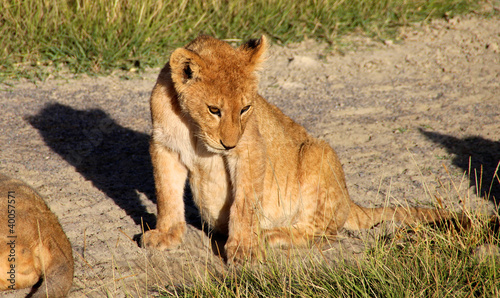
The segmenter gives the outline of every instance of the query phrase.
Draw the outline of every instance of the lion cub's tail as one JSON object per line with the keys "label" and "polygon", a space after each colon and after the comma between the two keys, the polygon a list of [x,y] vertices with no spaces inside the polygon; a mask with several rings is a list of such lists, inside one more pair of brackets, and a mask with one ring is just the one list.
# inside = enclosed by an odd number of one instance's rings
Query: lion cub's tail
{"label": "lion cub's tail", "polygon": [[396,207],[366,208],[358,205],[351,201],[351,210],[344,227],[351,230],[368,229],[384,221],[394,221],[411,226],[420,223],[439,223],[451,220],[456,220],[462,228],[467,228],[470,224],[470,220],[464,213],[455,213],[445,210],[431,208],[415,207]]}

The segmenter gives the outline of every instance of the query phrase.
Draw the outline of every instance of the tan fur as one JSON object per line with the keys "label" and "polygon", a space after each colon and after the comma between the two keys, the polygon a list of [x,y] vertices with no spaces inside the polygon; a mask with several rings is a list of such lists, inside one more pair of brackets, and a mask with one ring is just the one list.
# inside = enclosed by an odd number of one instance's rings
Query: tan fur
{"label": "tan fur", "polygon": [[383,220],[395,219],[409,224],[412,220],[435,221],[449,214],[444,211],[417,208],[403,209],[363,208],[350,201],[341,164],[333,149],[325,142],[309,136],[305,130],[256,93],[258,80],[256,72],[266,49],[266,39],[253,40],[235,49],[226,43],[208,36],[200,36],[185,47],[175,50],[160,74],[151,96],[151,109],[153,125],[151,152],[157,194],[158,220],[156,229],[146,232],[143,239],[146,246],[161,249],[168,249],[181,243],[185,228],[183,193],[185,180],[189,179],[194,199],[204,221],[217,230],[228,233],[228,239],[225,248],[228,259],[238,261],[260,255],[263,241],[270,245],[303,245],[315,237],[333,236],[344,226],[351,229],[368,228]]}
{"label": "tan fur", "polygon": [[[32,189],[21,181],[12,179],[0,174],[0,291],[27,288],[39,283],[38,287],[32,289],[30,297],[66,297],[71,287],[74,269],[71,245],[63,231],[56,216],[49,209],[42,198]],[[15,226],[9,226],[9,214],[15,214],[10,217],[14,221]],[[14,277],[15,284],[11,283],[11,277]],[[9,273],[14,268],[13,276]]]}

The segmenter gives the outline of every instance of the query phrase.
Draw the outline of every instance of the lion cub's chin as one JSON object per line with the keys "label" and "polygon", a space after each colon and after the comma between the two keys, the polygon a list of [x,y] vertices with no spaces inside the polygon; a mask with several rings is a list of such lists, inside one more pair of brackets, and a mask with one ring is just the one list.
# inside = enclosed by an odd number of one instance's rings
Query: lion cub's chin
{"label": "lion cub's chin", "polygon": [[214,148],[209,146],[207,146],[207,150],[211,153],[217,154],[220,155],[227,155],[230,151],[230,150]]}
{"label": "lion cub's chin", "polygon": [[212,138],[207,136],[208,135],[203,135],[205,136],[200,137],[201,142],[208,153],[211,153],[224,155],[231,151],[226,149]]}
{"label": "lion cub's chin", "polygon": [[226,152],[229,151],[223,148],[216,147],[207,142],[204,142],[204,146],[209,153],[220,154],[228,153]]}

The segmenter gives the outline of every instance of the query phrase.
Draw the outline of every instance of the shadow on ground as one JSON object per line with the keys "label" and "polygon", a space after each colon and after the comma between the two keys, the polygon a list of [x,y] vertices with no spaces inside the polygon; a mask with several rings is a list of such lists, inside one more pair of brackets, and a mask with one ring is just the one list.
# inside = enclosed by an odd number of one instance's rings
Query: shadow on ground
{"label": "shadow on ground", "polygon": [[459,167],[469,174],[470,180],[470,185],[475,187],[483,198],[488,199],[493,202],[498,210],[500,202],[500,172],[499,168],[500,156],[500,142],[488,140],[480,137],[469,137],[462,139],[434,132],[430,132],[420,129],[421,133],[433,142],[440,144],[446,148],[449,153],[454,155],[453,164]]}
{"label": "shadow on ground", "polygon": [[58,104],[48,104],[36,115],[26,117],[27,121],[40,132],[47,145],[73,166],[78,172],[109,197],[133,219],[136,224],[141,225],[141,219],[150,226],[155,227],[155,216],[147,212],[145,207],[141,204],[139,193],[143,193],[150,199],[154,201],[154,181],[148,148],[149,138],[147,134],[137,132],[119,125],[105,112],[99,109],[83,110],[77,110],[69,106]]}
{"label": "shadow on ground", "polygon": [[[93,185],[102,191],[109,197],[132,218],[137,225],[143,224],[147,228],[156,228],[156,216],[148,212],[139,199],[139,193],[143,193],[156,204],[153,172],[149,152],[149,135],[129,129],[118,124],[105,112],[99,109],[83,110],[78,110],[62,104],[48,104],[37,115],[25,117],[27,121],[35,128],[39,130],[46,144],[73,166],[86,179],[92,181]],[[187,223],[199,229],[204,231],[200,218],[199,213],[192,200],[192,195],[188,183],[186,183],[184,199]],[[140,234],[134,237],[139,242]]]}

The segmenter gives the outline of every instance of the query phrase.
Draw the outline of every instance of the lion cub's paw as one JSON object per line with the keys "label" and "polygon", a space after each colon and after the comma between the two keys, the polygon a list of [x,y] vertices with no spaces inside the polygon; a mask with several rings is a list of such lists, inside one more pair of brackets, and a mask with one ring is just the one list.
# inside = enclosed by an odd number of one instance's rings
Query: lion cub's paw
{"label": "lion cub's paw", "polygon": [[260,245],[242,245],[241,243],[233,242],[228,242],[225,247],[225,250],[228,264],[241,264],[239,265],[248,264],[254,264],[261,261],[265,260],[265,252]]}
{"label": "lion cub's paw", "polygon": [[177,247],[182,243],[183,237],[185,230],[185,224],[182,228],[175,228],[171,229],[167,232],[158,229],[150,230],[145,232],[142,238],[142,246],[146,248],[150,248],[162,251],[162,250],[173,249]]}

